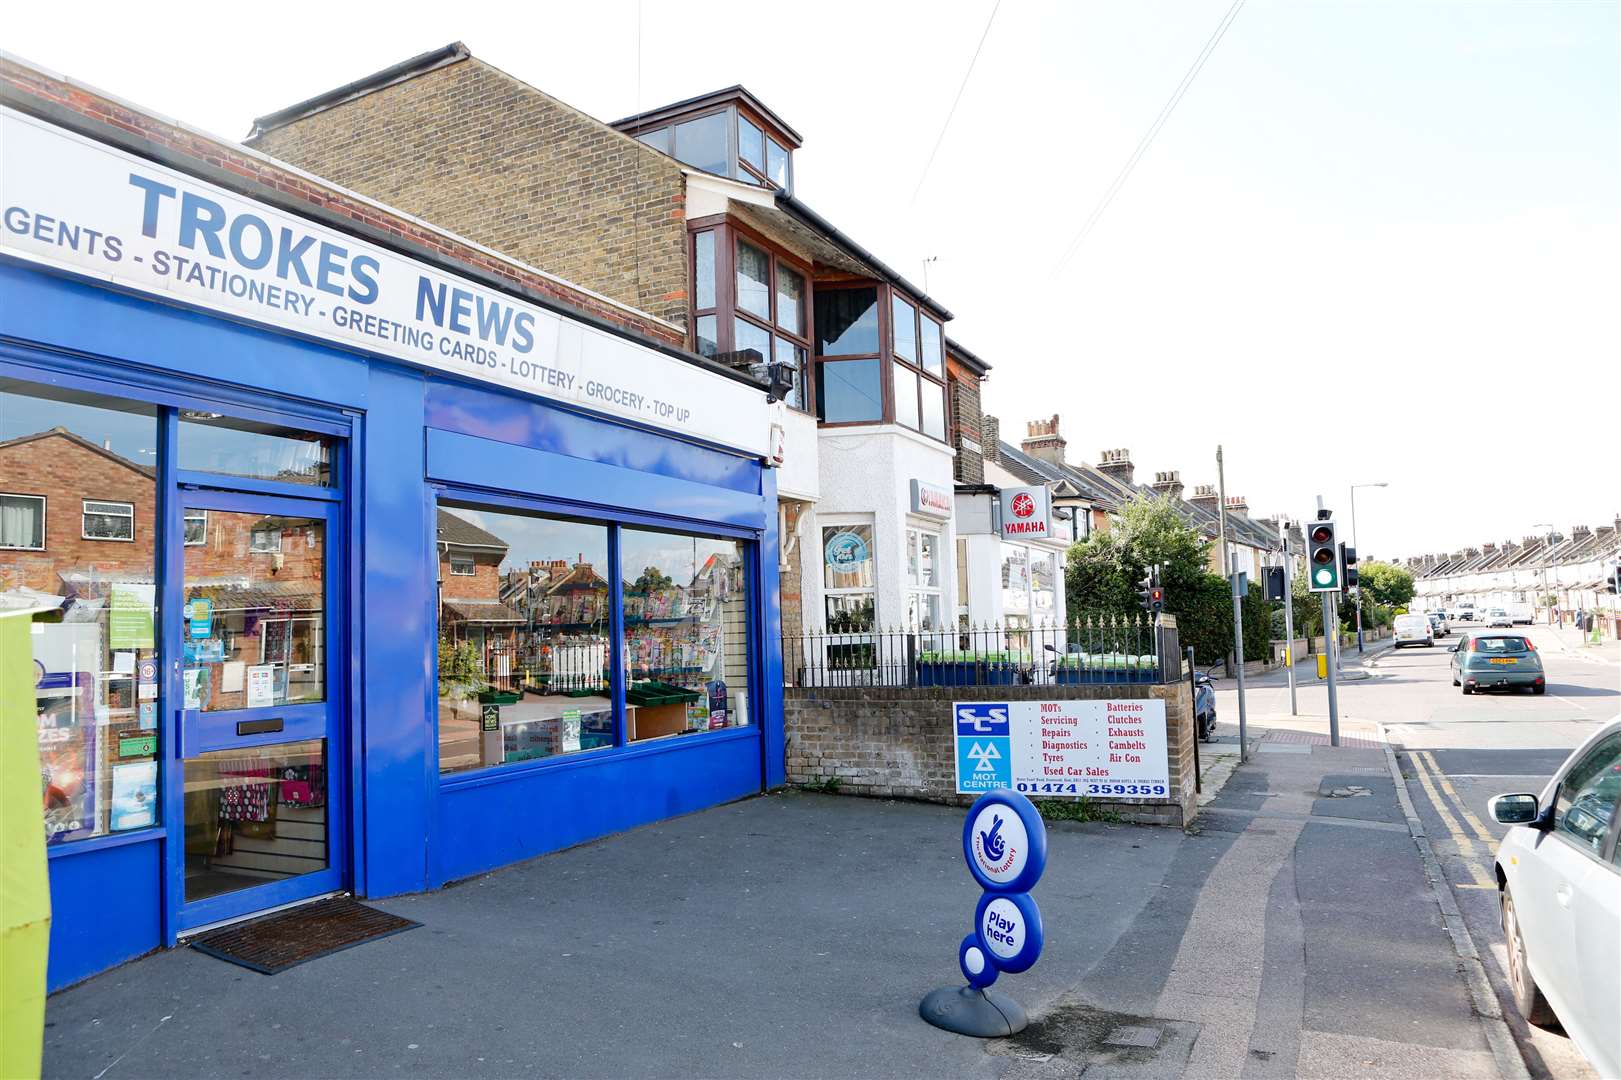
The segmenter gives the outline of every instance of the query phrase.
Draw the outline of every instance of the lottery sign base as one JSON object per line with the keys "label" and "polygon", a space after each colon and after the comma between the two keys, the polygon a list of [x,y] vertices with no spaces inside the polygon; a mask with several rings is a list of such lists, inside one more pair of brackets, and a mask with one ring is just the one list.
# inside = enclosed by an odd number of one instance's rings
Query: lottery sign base
{"label": "lottery sign base", "polygon": [[982,1038],[1006,1037],[1022,1031],[1029,1023],[1024,1007],[1007,995],[992,988],[979,989],[969,986],[940,988],[929,993],[918,1007],[921,1017],[930,1024],[953,1033]]}

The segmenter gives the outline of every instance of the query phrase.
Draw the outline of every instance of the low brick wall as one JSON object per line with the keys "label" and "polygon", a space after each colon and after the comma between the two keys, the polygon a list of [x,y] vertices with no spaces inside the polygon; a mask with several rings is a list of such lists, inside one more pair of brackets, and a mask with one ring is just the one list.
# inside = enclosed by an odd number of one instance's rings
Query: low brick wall
{"label": "low brick wall", "polygon": [[784,693],[787,779],[802,786],[836,782],[839,793],[969,805],[974,797],[955,792],[955,748],[951,706],[954,701],[985,701],[1163,699],[1166,703],[1169,776],[1174,798],[1167,800],[1090,798],[1089,805],[1114,812],[1129,821],[1184,826],[1195,814],[1192,707],[1189,687],[1185,681],[1167,685],[1093,685],[914,688],[785,688]]}

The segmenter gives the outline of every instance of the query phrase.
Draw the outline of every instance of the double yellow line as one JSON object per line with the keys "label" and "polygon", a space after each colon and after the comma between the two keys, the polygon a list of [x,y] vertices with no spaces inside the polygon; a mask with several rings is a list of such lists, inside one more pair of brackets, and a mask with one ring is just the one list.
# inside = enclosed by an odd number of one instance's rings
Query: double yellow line
{"label": "double yellow line", "polygon": [[[1461,884],[1462,888],[1496,889],[1496,880],[1485,869],[1491,862],[1496,840],[1457,792],[1428,751],[1409,751],[1409,757],[1414,764],[1420,782],[1464,860],[1472,879],[1472,884]],[[1452,813],[1442,792],[1451,798],[1458,808],[1458,816]],[[1477,843],[1481,848],[1482,857],[1475,856]],[[1470,827],[1467,833],[1460,823],[1460,819]]]}

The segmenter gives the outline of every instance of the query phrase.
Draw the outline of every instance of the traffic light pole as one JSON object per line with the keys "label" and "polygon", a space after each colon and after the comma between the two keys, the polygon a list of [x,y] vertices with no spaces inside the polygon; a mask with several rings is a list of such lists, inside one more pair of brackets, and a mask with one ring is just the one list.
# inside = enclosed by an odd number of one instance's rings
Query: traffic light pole
{"label": "traffic light pole", "polygon": [[1241,762],[1247,758],[1247,722],[1244,671],[1244,652],[1242,632],[1242,600],[1239,585],[1239,575],[1236,569],[1236,556],[1233,556],[1228,567],[1233,609],[1236,663],[1237,695],[1238,700],[1240,756]]}
{"label": "traffic light pole", "polygon": [[1288,541],[1283,519],[1279,516],[1278,523],[1279,536],[1284,558],[1284,608],[1286,628],[1286,665],[1290,697],[1290,715],[1298,715],[1294,648],[1294,628],[1292,616],[1292,568],[1290,564]]}
{"label": "traffic light pole", "polygon": [[1336,614],[1333,609],[1333,594],[1325,592],[1321,597],[1325,645],[1330,651],[1326,664],[1330,738],[1332,746],[1340,746],[1337,698],[1338,631]]}

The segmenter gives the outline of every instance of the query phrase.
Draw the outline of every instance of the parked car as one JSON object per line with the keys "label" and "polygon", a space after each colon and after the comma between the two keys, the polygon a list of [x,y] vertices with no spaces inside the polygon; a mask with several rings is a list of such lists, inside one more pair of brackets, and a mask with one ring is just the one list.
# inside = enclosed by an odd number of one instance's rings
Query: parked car
{"label": "parked car", "polygon": [[1621,1076],[1621,1025],[1616,1022],[1621,993],[1621,872],[1614,823],[1621,800],[1621,717],[1596,732],[1570,756],[1540,794],[1499,794],[1488,803],[1496,821],[1511,826],[1499,845],[1495,859],[1509,983],[1516,1007],[1528,1022],[1539,1025],[1557,1021],[1600,1076]]}
{"label": "parked car", "polygon": [[1451,635],[1451,627],[1445,612],[1429,612],[1428,617],[1435,637],[1446,637]]}
{"label": "parked car", "polygon": [[1454,686],[1461,686],[1463,694],[1468,695],[1480,690],[1529,688],[1534,694],[1541,695],[1546,691],[1545,675],[1542,663],[1533,643],[1526,636],[1515,633],[1493,633],[1482,631],[1466,635],[1451,651],[1451,669]]}
{"label": "parked car", "polygon": [[1514,625],[1533,625],[1535,621],[1535,609],[1532,603],[1518,602],[1505,605],[1507,611]]}
{"label": "parked car", "polygon": [[1434,630],[1427,616],[1420,614],[1403,614],[1395,617],[1393,633],[1394,647],[1398,649],[1406,645],[1434,646]]}
{"label": "parked car", "polygon": [[1512,628],[1514,620],[1505,608],[1495,606],[1487,611],[1484,620],[1489,627],[1501,627]]}

